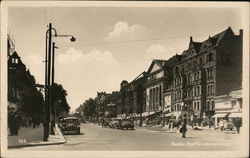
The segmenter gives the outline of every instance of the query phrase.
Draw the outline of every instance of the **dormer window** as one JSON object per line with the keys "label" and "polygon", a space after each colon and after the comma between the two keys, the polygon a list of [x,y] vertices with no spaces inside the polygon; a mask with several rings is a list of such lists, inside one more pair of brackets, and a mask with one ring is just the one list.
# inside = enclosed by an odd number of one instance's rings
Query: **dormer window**
{"label": "dormer window", "polygon": [[207,54],[207,62],[211,62],[213,59],[213,53],[211,52]]}
{"label": "dormer window", "polygon": [[192,68],[192,64],[190,63],[188,63],[188,69],[191,69]]}
{"label": "dormer window", "polygon": [[177,66],[175,69],[175,73],[178,73],[179,72],[179,68]]}
{"label": "dormer window", "polygon": [[13,63],[18,64],[18,59],[16,58],[12,58],[11,61]]}

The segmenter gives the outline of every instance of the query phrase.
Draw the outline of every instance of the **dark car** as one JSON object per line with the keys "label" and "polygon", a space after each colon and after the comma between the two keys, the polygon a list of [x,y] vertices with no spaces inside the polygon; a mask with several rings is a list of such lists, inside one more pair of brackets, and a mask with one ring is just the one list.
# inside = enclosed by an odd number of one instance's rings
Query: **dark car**
{"label": "dark car", "polygon": [[134,124],[132,120],[126,119],[124,119],[120,121],[118,125],[118,129],[132,129],[133,131],[134,127]]}
{"label": "dark car", "polygon": [[60,124],[59,128],[60,127],[63,134],[80,134],[80,122],[78,118],[76,117],[67,117],[60,120]]}

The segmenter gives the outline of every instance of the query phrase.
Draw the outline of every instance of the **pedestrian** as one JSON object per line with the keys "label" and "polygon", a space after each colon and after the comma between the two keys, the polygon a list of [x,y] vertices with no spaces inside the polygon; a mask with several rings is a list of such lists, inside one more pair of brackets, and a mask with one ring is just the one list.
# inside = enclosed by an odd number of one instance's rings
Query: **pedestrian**
{"label": "pedestrian", "polygon": [[186,119],[187,115],[185,113],[184,116],[182,119],[180,131],[182,134],[182,138],[186,138],[187,126],[186,128],[187,124],[187,117]]}
{"label": "pedestrian", "polygon": [[222,132],[224,129],[224,122],[222,118],[219,123],[220,129]]}
{"label": "pedestrian", "polygon": [[238,135],[240,132],[240,128],[242,125],[242,120],[240,118],[236,118],[234,121],[234,124],[236,128]]}

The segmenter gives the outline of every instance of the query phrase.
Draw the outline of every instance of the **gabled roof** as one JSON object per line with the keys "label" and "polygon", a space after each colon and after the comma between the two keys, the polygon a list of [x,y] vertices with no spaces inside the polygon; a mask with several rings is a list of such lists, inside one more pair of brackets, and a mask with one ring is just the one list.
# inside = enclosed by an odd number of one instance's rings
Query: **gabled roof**
{"label": "gabled roof", "polygon": [[227,33],[232,33],[233,35],[233,32],[231,28],[232,27],[228,27],[227,29],[213,36],[208,38],[207,40],[203,41],[201,47],[200,52],[202,52],[206,51],[207,47],[211,44],[214,45],[218,45],[222,40]]}
{"label": "gabled roof", "polygon": [[15,52],[14,51],[12,55],[9,56],[12,58],[16,58],[20,59],[20,58],[16,51]]}
{"label": "gabled roof", "polygon": [[131,83],[145,76],[146,72],[144,70],[142,73],[138,75],[135,79],[131,81]]}
{"label": "gabled roof", "polygon": [[177,55],[176,53],[176,55],[170,58],[165,62],[164,66],[166,66],[173,67],[176,63],[180,61],[182,57],[182,55]]}
{"label": "gabled roof", "polygon": [[165,62],[167,62],[167,60],[165,60],[155,59],[154,61],[162,66],[164,66]]}
{"label": "gabled roof", "polygon": [[155,63],[156,64],[159,66],[161,67],[159,68],[163,68],[163,67],[165,63],[166,61],[167,63],[167,60],[163,60],[155,59],[151,62],[151,64],[147,72],[148,73],[151,71]]}
{"label": "gabled roof", "polygon": [[193,42],[194,49],[195,49],[198,54],[199,51],[202,43],[200,42]]}

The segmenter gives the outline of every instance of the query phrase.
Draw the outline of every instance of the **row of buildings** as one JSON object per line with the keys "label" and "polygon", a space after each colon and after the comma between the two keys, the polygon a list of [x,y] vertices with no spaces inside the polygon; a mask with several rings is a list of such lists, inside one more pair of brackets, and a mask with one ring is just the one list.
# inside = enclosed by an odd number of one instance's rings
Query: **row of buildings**
{"label": "row of buildings", "polygon": [[195,42],[191,36],[188,49],[183,51],[181,55],[176,55],[166,60],[153,60],[147,71],[143,72],[131,82],[122,81],[120,85],[120,90],[109,94],[104,92],[98,93],[95,99],[97,104],[97,111],[98,117],[127,117],[154,118],[161,117],[166,118],[175,116],[177,118],[187,113],[189,119],[194,120],[202,120],[208,123],[212,120],[217,124],[219,118],[223,118],[228,116],[241,117],[242,107],[242,46],[243,30],[239,30],[238,35],[234,34],[230,26],[227,29],[211,37],[202,42]]}

